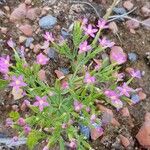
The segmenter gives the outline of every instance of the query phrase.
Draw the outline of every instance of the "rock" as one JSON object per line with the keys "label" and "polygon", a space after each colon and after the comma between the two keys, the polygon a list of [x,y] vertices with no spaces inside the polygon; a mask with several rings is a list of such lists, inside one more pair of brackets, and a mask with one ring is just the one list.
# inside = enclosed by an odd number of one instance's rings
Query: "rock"
{"label": "rock", "polygon": [[139,102],[140,100],[140,99],[139,95],[135,94],[132,94],[131,97],[132,103],[135,104]]}
{"label": "rock", "polygon": [[48,48],[47,53],[48,57],[51,59],[56,59],[57,55],[56,51],[54,51],[56,50],[52,48]]}
{"label": "rock", "polygon": [[128,20],[127,22],[126,20],[126,24],[129,29],[138,29],[140,25],[140,23],[136,21],[132,20]]}
{"label": "rock", "polygon": [[145,148],[149,149],[150,147],[150,121],[145,121],[142,126],[138,132],[136,136],[137,139],[140,144],[141,145]]}
{"label": "rock", "polygon": [[4,9],[8,12],[10,12],[10,10],[9,6],[4,6]]}
{"label": "rock", "polygon": [[127,10],[131,10],[132,9],[134,5],[133,4],[130,0],[128,0],[123,3],[123,7],[127,9]]}
{"label": "rock", "polygon": [[0,27],[0,31],[4,34],[6,34],[8,30],[6,27]]}
{"label": "rock", "polygon": [[0,18],[4,17],[5,15],[5,14],[1,9],[0,11]]}
{"label": "rock", "polygon": [[128,59],[132,62],[133,62],[137,61],[138,57],[139,56],[135,53],[131,52],[132,53],[128,53]]}
{"label": "rock", "polygon": [[45,70],[41,69],[38,74],[38,76],[41,81],[46,81],[46,77]]}
{"label": "rock", "polygon": [[24,33],[24,35],[28,36],[32,36],[33,32],[32,26],[28,24],[24,24],[26,25],[22,25],[19,27],[20,31]]}
{"label": "rock", "polygon": [[129,111],[127,107],[125,107],[121,109],[121,113],[123,117],[131,117]]}
{"label": "rock", "polygon": [[12,90],[12,94],[14,98],[14,100],[17,100],[22,98],[23,96],[23,90],[21,89],[17,89],[17,91],[14,87]]}
{"label": "rock", "polygon": [[86,126],[80,125],[79,124],[81,134],[82,134],[88,139],[90,139],[90,128]]}
{"label": "rock", "polygon": [[24,36],[19,36],[19,43],[23,43],[27,38]]}
{"label": "rock", "polygon": [[141,10],[142,13],[144,17],[150,17],[150,6],[146,5],[142,7]]}
{"label": "rock", "polygon": [[36,7],[37,8],[32,8],[27,11],[26,18],[27,18],[33,21],[34,20],[37,18],[40,13],[40,9]]}
{"label": "rock", "polygon": [[118,126],[116,127],[120,126],[120,124],[114,117],[111,121],[111,124],[114,126]]}
{"label": "rock", "polygon": [[61,34],[64,39],[67,39],[70,35],[63,27],[61,30]]}
{"label": "rock", "polygon": [[120,137],[121,144],[126,148],[130,145],[130,143],[129,139],[122,135],[118,136]]}
{"label": "rock", "polygon": [[121,47],[117,46],[113,46],[111,49],[110,54],[110,59],[111,63],[116,63],[120,65],[121,64],[125,63],[127,61],[127,57],[126,53],[124,53],[123,49]]}
{"label": "rock", "polygon": [[58,79],[61,80],[65,78],[64,74],[62,74],[64,73],[58,70],[55,70],[55,72],[57,76]]}
{"label": "rock", "polygon": [[116,23],[114,22],[110,22],[109,24],[109,28],[115,35],[118,31],[118,28]]}
{"label": "rock", "polygon": [[32,37],[30,37],[26,39],[25,45],[26,47],[30,47],[30,46],[34,40]]}
{"label": "rock", "polygon": [[141,91],[138,93],[138,95],[141,101],[142,100],[146,99],[146,94]]}
{"label": "rock", "polygon": [[37,54],[40,50],[41,49],[41,45],[40,44],[36,44],[34,47],[33,52]]}
{"label": "rock", "polygon": [[50,15],[49,15],[42,17],[39,21],[39,26],[43,29],[49,29],[53,28],[56,23],[57,23],[57,18],[54,17]]}
{"label": "rock", "polygon": [[16,21],[20,21],[24,19],[25,19],[26,13],[27,11],[26,4],[23,3],[19,5],[17,9],[16,7],[15,10],[11,13],[10,17],[10,21],[15,23]]}
{"label": "rock", "polygon": [[60,71],[64,73],[64,75],[68,75],[69,73],[69,68],[63,67],[62,67],[58,69],[60,70]]}
{"label": "rock", "polygon": [[150,18],[147,19],[141,22],[144,23],[146,25],[143,25],[145,29],[146,29],[150,30]]}
{"label": "rock", "polygon": [[91,130],[91,138],[92,140],[96,140],[103,135],[104,131],[102,127],[97,124],[94,124],[94,126]]}
{"label": "rock", "polygon": [[149,122],[150,120],[150,112],[146,112],[145,116],[144,120],[145,118],[145,122]]}
{"label": "rock", "polygon": [[114,6],[113,11],[114,13],[118,15],[123,15],[123,14],[127,13],[126,10],[122,7],[119,8],[115,7]]}
{"label": "rock", "polygon": [[25,4],[28,5],[30,5],[32,1],[33,0],[25,0]]}

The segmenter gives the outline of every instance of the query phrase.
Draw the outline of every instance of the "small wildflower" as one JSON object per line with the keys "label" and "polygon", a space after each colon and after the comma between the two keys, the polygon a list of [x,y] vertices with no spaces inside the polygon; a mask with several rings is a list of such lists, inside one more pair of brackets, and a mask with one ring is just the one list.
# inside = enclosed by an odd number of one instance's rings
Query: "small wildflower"
{"label": "small wildflower", "polygon": [[37,56],[37,63],[42,65],[46,65],[49,60],[49,58],[48,58],[44,55],[41,53]]}
{"label": "small wildflower", "polygon": [[46,100],[47,100],[47,97],[46,96],[42,97],[36,96],[36,100],[38,100],[32,105],[37,106],[38,106],[41,112],[42,110],[43,112],[43,108],[50,105],[49,104]]}
{"label": "small wildflower", "polygon": [[29,125],[25,125],[24,128],[24,132],[25,134],[29,134],[31,130],[31,127]]}
{"label": "small wildflower", "polygon": [[92,76],[87,72],[84,79],[84,82],[88,84],[92,84],[95,83],[96,80],[94,76]]}
{"label": "small wildflower", "polygon": [[132,68],[132,70],[131,68],[129,72],[132,77],[136,78],[141,79],[141,74],[140,70],[137,70]]}
{"label": "small wildflower", "polygon": [[51,41],[49,42],[54,42],[54,40],[53,36],[51,32],[45,32],[44,37],[48,42]]}
{"label": "small wildflower", "polygon": [[45,150],[49,150],[49,148],[50,147],[46,146],[42,149]]}
{"label": "small wildflower", "polygon": [[102,19],[100,19],[99,18],[97,27],[102,30],[103,29],[109,28],[107,27],[109,26],[105,24],[107,24],[106,20]]}
{"label": "small wildflower", "polygon": [[88,35],[94,38],[95,36],[94,32],[95,34],[98,30],[97,29],[93,29],[91,24],[90,23],[87,27],[83,27],[84,30],[86,35]]}
{"label": "small wildflower", "polygon": [[65,123],[62,124],[62,129],[66,129],[67,128],[67,124]]}
{"label": "small wildflower", "polygon": [[25,106],[30,106],[30,101],[26,100],[24,100],[23,104],[27,105]]}
{"label": "small wildflower", "polygon": [[48,49],[50,44],[48,41],[44,41],[44,43],[42,47],[41,45],[41,49]]}
{"label": "small wildflower", "polygon": [[11,118],[7,118],[6,121],[6,127],[11,127],[14,123],[12,119]]}
{"label": "small wildflower", "polygon": [[86,107],[86,111],[89,113],[91,111],[90,107]]}
{"label": "small wildflower", "polygon": [[7,42],[8,46],[12,48],[14,48],[16,46],[15,41],[14,43],[11,37]]}
{"label": "small wildflower", "polygon": [[69,87],[69,83],[66,81],[62,81],[62,84],[61,85],[63,89],[68,89]]}
{"label": "small wildflower", "polygon": [[9,67],[11,66],[10,62],[10,58],[8,54],[6,57],[7,58],[1,57],[0,58],[0,72],[4,74],[7,74],[9,71]]}
{"label": "small wildflower", "polygon": [[77,144],[75,139],[72,139],[69,144],[69,147],[73,149],[77,148]]}
{"label": "small wildflower", "polygon": [[99,41],[100,45],[104,48],[108,48],[109,47],[110,48],[114,46],[115,44],[116,43],[109,41],[111,40],[106,39],[106,37],[101,38],[103,39],[99,39]]}
{"label": "small wildflower", "polygon": [[84,42],[80,44],[79,49],[79,54],[89,51],[91,48],[90,44],[89,46],[88,43],[89,42],[85,41]]}
{"label": "small wildflower", "polygon": [[74,102],[74,108],[76,112],[80,112],[83,107],[83,104],[76,100]]}
{"label": "small wildflower", "polygon": [[86,24],[87,26],[88,20],[87,18],[83,18],[82,22],[81,27],[84,27]]}
{"label": "small wildflower", "polygon": [[95,70],[99,70],[102,66],[102,61],[97,59],[93,59],[96,64],[95,69]]}
{"label": "small wildflower", "polygon": [[12,76],[12,81],[9,85],[16,89],[19,89],[20,87],[24,87],[28,85],[23,81],[23,76],[21,75],[17,77],[16,76]]}
{"label": "small wildflower", "polygon": [[27,123],[25,121],[24,118],[19,118],[18,121],[18,125],[23,126]]}
{"label": "small wildflower", "polygon": [[20,51],[21,58],[25,59],[23,58],[25,58],[25,47],[23,46],[21,46]]}
{"label": "small wildflower", "polygon": [[133,91],[133,89],[129,87],[126,83],[123,83],[123,85],[116,88],[119,90],[120,94],[120,96],[124,95],[128,97],[130,97],[130,94],[129,93]]}
{"label": "small wildflower", "polygon": [[124,80],[122,79],[126,76],[125,75],[124,73],[119,73],[115,72],[113,75],[116,79],[117,77],[117,82],[122,81]]}
{"label": "small wildflower", "polygon": [[96,115],[94,114],[92,114],[90,118],[90,119],[93,124],[96,120]]}

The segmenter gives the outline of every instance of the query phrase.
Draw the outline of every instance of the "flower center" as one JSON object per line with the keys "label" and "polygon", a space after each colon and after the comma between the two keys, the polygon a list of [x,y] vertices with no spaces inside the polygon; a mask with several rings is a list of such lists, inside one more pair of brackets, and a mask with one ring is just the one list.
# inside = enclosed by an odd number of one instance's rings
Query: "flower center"
{"label": "flower center", "polygon": [[20,83],[20,81],[18,80],[16,80],[16,84],[19,85]]}

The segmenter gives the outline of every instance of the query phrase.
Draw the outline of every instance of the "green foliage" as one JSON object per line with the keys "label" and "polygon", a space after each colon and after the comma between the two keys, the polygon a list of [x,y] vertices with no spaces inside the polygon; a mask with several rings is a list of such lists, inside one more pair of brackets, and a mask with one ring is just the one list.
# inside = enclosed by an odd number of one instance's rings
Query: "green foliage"
{"label": "green foliage", "polygon": [[0,79],[0,90],[5,89],[8,85],[9,82],[5,80]]}
{"label": "green foliage", "polygon": [[18,112],[14,111],[13,111],[9,113],[9,117],[13,119],[15,121],[17,121],[18,120],[20,116]]}

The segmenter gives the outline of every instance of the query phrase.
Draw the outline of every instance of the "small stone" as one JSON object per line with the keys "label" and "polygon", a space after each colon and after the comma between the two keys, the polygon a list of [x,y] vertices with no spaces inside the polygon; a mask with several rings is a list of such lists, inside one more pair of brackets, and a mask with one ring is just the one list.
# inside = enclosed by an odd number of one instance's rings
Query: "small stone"
{"label": "small stone", "polygon": [[35,44],[31,43],[29,48],[33,50],[34,49],[34,45]]}
{"label": "small stone", "polygon": [[111,49],[110,54],[110,59],[111,63],[116,63],[120,65],[121,64],[125,63],[127,61],[127,57],[126,53],[124,53],[123,49],[121,47],[117,46],[113,46]]}
{"label": "small stone", "polygon": [[62,28],[61,30],[61,34],[64,39],[67,39],[70,35],[66,30]]}
{"label": "small stone", "polygon": [[24,36],[20,36],[19,39],[19,43],[23,43],[27,38]]}
{"label": "small stone", "polygon": [[131,117],[129,111],[127,107],[125,107],[121,109],[121,113],[123,117]]}
{"label": "small stone", "polygon": [[116,127],[120,126],[120,124],[114,117],[111,121],[111,124],[114,126],[118,126]]}
{"label": "small stone", "polygon": [[60,71],[64,73],[64,75],[68,75],[69,73],[69,68],[63,67],[62,67],[58,69],[60,70]]}
{"label": "small stone", "polygon": [[150,6],[146,5],[142,7],[141,10],[142,13],[144,17],[150,17]]}
{"label": "small stone", "polygon": [[128,9],[126,10],[131,10],[132,9],[134,5],[133,4],[130,0],[128,0],[123,3],[124,8]]}
{"label": "small stone", "polygon": [[132,53],[128,53],[128,59],[132,62],[133,62],[137,61],[138,57],[139,56],[135,53],[131,52]]}
{"label": "small stone", "polygon": [[144,23],[146,25],[143,25],[145,29],[146,29],[150,30],[150,18],[147,19],[141,22]]}
{"label": "small stone", "polygon": [[39,79],[42,81],[46,81],[46,75],[45,70],[41,69],[38,74]]}
{"label": "small stone", "polygon": [[145,148],[149,149],[150,147],[150,121],[145,121],[147,122],[144,122],[142,126],[138,132],[136,136],[137,139],[140,144],[141,145]]}
{"label": "small stone", "polygon": [[8,12],[10,12],[10,10],[9,6],[4,6],[4,9]]}
{"label": "small stone", "polygon": [[25,45],[26,47],[30,47],[30,46],[34,40],[32,37],[30,37],[26,39]]}
{"label": "small stone", "polygon": [[26,25],[22,25],[19,27],[20,31],[24,33],[24,35],[28,36],[32,36],[33,32],[32,26],[28,24],[24,24]]}
{"label": "small stone", "polygon": [[14,87],[12,90],[12,94],[14,98],[14,100],[17,100],[22,98],[23,96],[23,90],[21,89],[17,89],[17,91]]}
{"label": "small stone", "polygon": [[138,93],[138,95],[140,99],[141,100],[147,99],[145,98],[147,97],[146,94],[141,91]]}
{"label": "small stone", "polygon": [[1,9],[0,11],[0,18],[4,17],[5,15],[5,14]]}
{"label": "small stone", "polygon": [[97,125],[94,125],[94,128],[91,129],[91,138],[92,140],[96,140],[103,135],[104,131],[103,128]]}
{"label": "small stone", "polygon": [[65,78],[64,74],[62,74],[64,73],[58,70],[55,70],[55,74],[56,74],[58,79],[61,80]]}
{"label": "small stone", "polygon": [[39,21],[39,26],[43,29],[50,29],[54,27],[57,22],[57,18],[50,15],[49,15],[42,17]]}
{"label": "small stone", "polygon": [[12,108],[14,111],[18,111],[19,110],[18,105],[13,105]]}
{"label": "small stone", "polygon": [[33,52],[37,54],[37,52],[38,54],[41,48],[41,45],[39,44],[38,44],[34,45],[34,47]]}
{"label": "small stone", "polygon": [[132,94],[131,97],[131,99],[133,103],[134,104],[138,103],[140,100],[140,99],[139,95],[135,94]]}
{"label": "small stone", "polygon": [[26,18],[27,18],[33,21],[34,20],[37,18],[41,11],[40,10],[40,9],[36,7],[37,8],[32,8],[27,11]]}
{"label": "small stone", "polygon": [[146,112],[145,116],[144,120],[145,118],[145,122],[149,122],[150,120],[150,112]]}
{"label": "small stone", "polygon": [[55,59],[57,57],[57,53],[56,53],[55,49],[51,48],[48,48],[47,53],[48,57],[51,59]]}
{"label": "small stone", "polygon": [[30,5],[32,1],[33,0],[25,0],[25,4],[28,5]]}
{"label": "small stone", "polygon": [[120,135],[120,140],[122,145],[126,148],[130,145],[130,143],[129,139],[122,135]]}
{"label": "small stone", "polygon": [[17,8],[11,13],[10,17],[10,21],[14,22],[15,23],[17,21],[21,21],[19,20],[25,19],[26,13],[27,11],[26,4],[23,3],[19,5],[18,8]]}
{"label": "small stone", "polygon": [[1,27],[0,29],[3,34],[6,34],[8,30],[6,27]]}
{"label": "small stone", "polygon": [[110,22],[109,24],[109,28],[115,35],[118,31],[118,28],[116,23],[114,22]]}
{"label": "small stone", "polygon": [[113,8],[113,12],[117,14],[118,15],[122,15],[126,13],[127,13],[125,9],[122,7],[119,8],[115,7]]}
{"label": "small stone", "polygon": [[140,25],[140,23],[136,21],[132,20],[128,20],[127,22],[126,20],[126,24],[129,29],[138,29]]}

